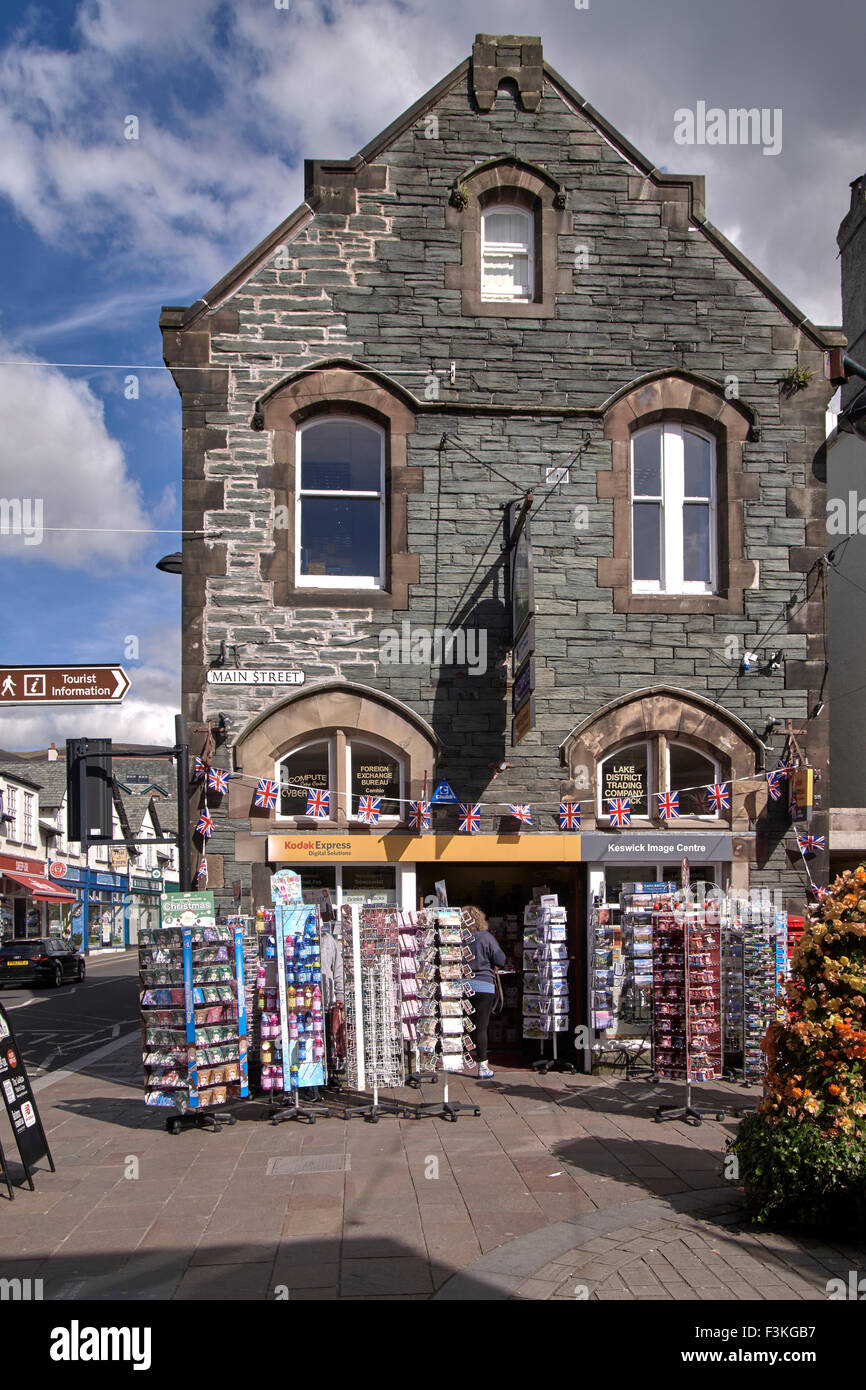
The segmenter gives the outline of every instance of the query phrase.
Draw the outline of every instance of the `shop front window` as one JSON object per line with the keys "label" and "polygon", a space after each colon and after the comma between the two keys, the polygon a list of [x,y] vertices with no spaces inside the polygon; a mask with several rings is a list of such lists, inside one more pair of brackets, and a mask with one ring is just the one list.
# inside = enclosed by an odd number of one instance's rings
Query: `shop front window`
{"label": "shop front window", "polygon": [[[279,765],[280,801],[280,815],[286,817],[303,817],[308,815],[308,793],[317,791],[326,792],[332,790],[332,750],[330,741],[324,740],[308,744],[288,755]],[[335,808],[331,804],[329,810],[332,815]]]}
{"label": "shop front window", "polygon": [[369,867],[352,865],[342,867],[342,882],[340,898],[340,905],[367,906],[376,906],[397,905],[396,869],[392,867]]}
{"label": "shop front window", "polygon": [[360,803],[362,798],[380,798],[379,819],[400,819],[402,789],[401,766],[398,760],[371,744],[353,740],[347,745],[348,765],[347,781],[350,789],[350,817],[357,819],[360,814]]}
{"label": "shop front window", "polygon": [[625,747],[610,755],[601,763],[599,780],[600,794],[599,815],[607,818],[610,800],[625,799],[629,801],[632,818],[647,818],[649,813],[649,799],[653,791],[650,746],[647,741]]}
{"label": "shop front window", "polygon": [[717,763],[685,744],[670,744],[668,750],[668,790],[679,793],[679,808],[681,816],[698,816],[714,819],[719,815],[709,811],[703,789],[719,780]]}

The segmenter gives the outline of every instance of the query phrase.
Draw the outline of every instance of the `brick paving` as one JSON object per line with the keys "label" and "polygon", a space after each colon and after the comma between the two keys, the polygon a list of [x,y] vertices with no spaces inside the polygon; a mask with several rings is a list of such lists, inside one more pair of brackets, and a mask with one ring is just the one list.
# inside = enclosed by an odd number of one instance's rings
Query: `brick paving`
{"label": "brick paving", "polygon": [[[676,1088],[606,1078],[498,1071],[494,1083],[454,1076],[450,1098],[480,1103],[480,1118],[363,1121],[321,1117],[315,1125],[267,1123],[264,1105],[238,1106],[239,1123],[215,1134],[194,1130],[170,1137],[160,1116],[142,1105],[137,1040],[39,1090],[38,1099],[58,1172],[39,1171],[34,1194],[18,1184],[14,1203],[0,1198],[0,1277],[42,1277],[46,1299],[259,1299],[572,1300],[816,1299],[826,1297],[826,1280],[866,1268],[864,1249],[762,1231],[745,1223],[740,1194],[723,1176],[724,1140],[735,1132],[734,1107],[754,1104],[755,1093],[719,1083],[708,1103],[728,1109],[728,1118],[693,1128],[678,1122],[653,1124],[653,1107],[676,1096]],[[344,1171],[273,1172],[275,1157],[336,1160]],[[2,1140],[10,1161],[15,1147],[5,1129]],[[435,1099],[442,1087],[429,1087],[424,1098]]]}

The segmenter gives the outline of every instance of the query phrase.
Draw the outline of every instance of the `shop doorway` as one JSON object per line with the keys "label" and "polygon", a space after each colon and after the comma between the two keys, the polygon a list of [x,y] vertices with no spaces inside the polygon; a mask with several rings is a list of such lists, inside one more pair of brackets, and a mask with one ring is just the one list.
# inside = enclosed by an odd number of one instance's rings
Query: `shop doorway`
{"label": "shop doorway", "polygon": [[501,1008],[498,1001],[489,1029],[490,1059],[493,1067],[518,1068],[530,1066],[540,1055],[539,1040],[522,1038],[522,957],[524,909],[537,890],[556,895],[568,914],[570,1022],[568,1032],[557,1035],[558,1055],[573,1059],[574,1027],[582,1021],[586,955],[585,932],[585,871],[582,865],[549,863],[485,864],[454,863],[417,865],[419,905],[436,902],[436,884],[444,881],[449,906],[478,906],[487,916],[490,928],[509,961],[509,973],[501,977],[503,996]]}

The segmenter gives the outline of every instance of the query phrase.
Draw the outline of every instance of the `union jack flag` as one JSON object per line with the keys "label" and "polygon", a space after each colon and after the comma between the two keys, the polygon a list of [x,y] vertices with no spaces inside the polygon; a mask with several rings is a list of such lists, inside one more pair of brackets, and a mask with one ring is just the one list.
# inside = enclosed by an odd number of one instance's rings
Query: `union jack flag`
{"label": "union jack flag", "polygon": [[226,792],[230,773],[222,770],[210,768],[207,775],[207,782],[208,788],[222,794]]}
{"label": "union jack flag", "polygon": [[459,832],[473,834],[480,831],[481,803],[469,803],[467,804],[460,804],[459,809],[460,818],[459,825]]}
{"label": "union jack flag", "polygon": [[709,785],[704,789],[709,808],[716,813],[730,808],[730,797],[727,783]]}
{"label": "union jack flag", "polygon": [[767,774],[768,791],[770,798],[774,801],[778,801],[782,795],[782,789],[780,783],[781,776],[788,775],[777,769]]}
{"label": "union jack flag", "polygon": [[630,799],[625,798],[608,799],[608,812],[611,825],[616,825],[619,829],[631,823]]}
{"label": "union jack flag", "polygon": [[409,819],[411,824],[418,830],[429,830],[431,810],[430,801],[410,801],[409,806]]}
{"label": "union jack flag", "polygon": [[826,841],[824,836],[812,835],[798,836],[797,839],[798,847],[803,854],[811,854],[826,848]]}
{"label": "union jack flag", "polygon": [[679,817],[680,811],[679,812],[678,792],[667,792],[665,793],[657,794],[658,810],[659,816],[666,821]]}
{"label": "union jack flag", "polygon": [[531,808],[529,804],[510,804],[509,808],[511,815],[523,823],[532,824]]}
{"label": "union jack flag", "polygon": [[560,801],[559,814],[559,822],[561,830],[572,830],[580,828],[581,818],[580,803],[568,800]]}
{"label": "union jack flag", "polygon": [[212,834],[214,829],[213,821],[207,810],[201,814],[196,827],[196,832],[205,838],[209,838]]}
{"label": "union jack flag", "polygon": [[201,757],[195,756],[193,780],[197,780],[202,777],[203,777],[208,769],[208,766]]}
{"label": "union jack flag", "polygon": [[195,880],[197,884],[207,884],[208,874],[207,861],[205,857],[202,857],[196,872]]}
{"label": "union jack flag", "polygon": [[358,815],[358,819],[363,823],[370,825],[378,823],[381,809],[381,797],[363,796],[359,797]]}
{"label": "union jack flag", "polygon": [[267,809],[275,809],[277,802],[278,788],[276,783],[268,779],[259,779],[256,788],[254,801],[256,807]]}
{"label": "union jack flag", "polygon": [[310,789],[307,794],[306,815],[318,818],[325,818],[329,816],[329,791],[325,791]]}

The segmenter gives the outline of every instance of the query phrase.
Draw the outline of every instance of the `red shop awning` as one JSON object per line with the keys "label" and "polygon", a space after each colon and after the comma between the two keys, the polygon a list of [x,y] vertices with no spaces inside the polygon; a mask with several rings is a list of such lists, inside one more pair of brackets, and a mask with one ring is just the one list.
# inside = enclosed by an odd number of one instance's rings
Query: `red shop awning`
{"label": "red shop awning", "polygon": [[30,891],[35,899],[69,903],[77,901],[76,895],[58,886],[47,878],[36,874],[20,873],[14,873],[7,870],[3,872],[6,877],[22,885]]}

